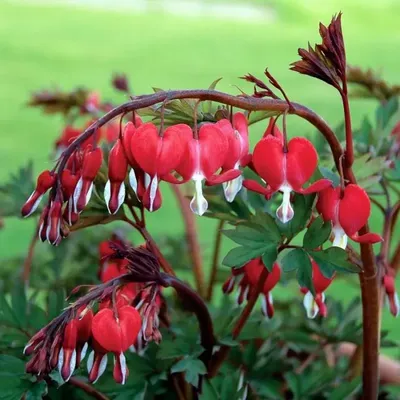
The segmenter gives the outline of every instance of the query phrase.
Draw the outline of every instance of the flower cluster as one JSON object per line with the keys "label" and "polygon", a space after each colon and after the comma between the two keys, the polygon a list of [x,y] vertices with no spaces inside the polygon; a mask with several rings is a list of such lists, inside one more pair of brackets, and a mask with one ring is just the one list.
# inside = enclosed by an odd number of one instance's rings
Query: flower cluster
{"label": "flower cluster", "polygon": [[[125,259],[112,259],[114,252],[112,247],[122,240],[115,237],[110,241],[102,242],[99,247],[100,255],[100,274],[103,285],[89,291],[87,299],[83,297],[79,303],[73,304],[62,314],[33,336],[24,349],[24,354],[32,356],[26,367],[27,372],[38,375],[46,375],[53,369],[58,368],[60,375],[64,381],[68,381],[85,356],[90,345],[91,350],[87,359],[87,366],[89,381],[93,383],[97,381],[104,372],[108,361],[108,353],[112,353],[114,358],[113,378],[116,382],[124,384],[129,373],[124,352],[128,351],[141,351],[149,340],[159,342],[161,338],[159,327],[159,316],[163,301],[158,285],[123,281],[123,277],[129,275],[129,261]],[[99,307],[94,307],[97,300]]]}
{"label": "flower cluster", "polygon": [[[224,293],[229,294],[233,292],[235,288],[235,284],[238,283],[237,304],[242,304],[244,300],[248,300],[252,294],[257,288],[262,271],[266,268],[260,257],[247,262],[244,266],[232,269],[231,275],[225,282],[222,288]],[[309,318],[314,318],[319,314],[325,318],[327,315],[327,309],[325,303],[325,291],[332,281],[334,277],[328,278],[323,275],[319,267],[315,261],[311,259],[312,267],[312,280],[315,293],[314,295],[306,288],[300,288],[302,293],[305,295],[303,303]],[[262,312],[268,318],[272,318],[274,314],[273,299],[271,292],[280,280],[281,274],[281,266],[276,262],[268,274],[263,287],[260,292],[262,296]]]}

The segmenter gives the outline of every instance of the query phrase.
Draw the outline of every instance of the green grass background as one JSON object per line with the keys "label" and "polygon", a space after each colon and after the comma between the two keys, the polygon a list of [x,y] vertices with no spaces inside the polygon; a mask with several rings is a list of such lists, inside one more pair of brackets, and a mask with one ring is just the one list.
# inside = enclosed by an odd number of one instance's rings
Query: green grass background
{"label": "green grass background", "polygon": [[[261,75],[266,65],[284,87],[292,100],[305,104],[323,116],[329,124],[336,125],[342,118],[340,101],[334,90],[323,83],[289,71],[289,64],[297,59],[297,49],[318,40],[318,21],[328,23],[333,14],[342,9],[348,63],[380,70],[386,79],[399,84],[400,2],[385,0],[378,2],[356,0],[328,1],[278,1],[266,2],[259,0],[254,2],[272,8],[276,17],[274,22],[231,20],[214,18],[175,16],[158,13],[145,14],[117,11],[91,10],[71,7],[34,5],[0,2],[0,182],[29,159],[34,159],[36,172],[51,167],[52,161],[49,157],[54,139],[59,135],[62,122],[59,117],[43,117],[38,110],[25,107],[30,92],[40,88],[52,86],[70,89],[80,84],[101,90],[103,96],[124,101],[124,96],[113,92],[109,84],[111,73],[120,71],[127,73],[136,94],[150,93],[152,86],[166,89],[189,88],[205,88],[216,78],[223,77],[219,89],[237,93],[234,84],[248,90],[252,89],[237,78],[248,72]],[[9,219],[0,234],[0,261],[25,252],[34,226],[32,220]],[[155,236],[173,232],[181,233],[183,229],[174,200],[165,187],[164,208],[148,217],[150,230]],[[198,222],[204,255],[208,260],[211,252],[214,222],[200,217]],[[357,286],[338,281],[327,292],[346,301],[358,294]],[[373,113],[375,102],[358,100],[351,103],[355,127],[364,115]],[[290,135],[311,134],[314,128],[291,116],[289,123]],[[383,327],[391,330],[391,337],[400,338],[400,324],[385,309]],[[372,226],[381,230],[379,217],[373,215]],[[262,126],[254,128],[254,136],[262,130]],[[1,268],[7,268],[3,260]]]}

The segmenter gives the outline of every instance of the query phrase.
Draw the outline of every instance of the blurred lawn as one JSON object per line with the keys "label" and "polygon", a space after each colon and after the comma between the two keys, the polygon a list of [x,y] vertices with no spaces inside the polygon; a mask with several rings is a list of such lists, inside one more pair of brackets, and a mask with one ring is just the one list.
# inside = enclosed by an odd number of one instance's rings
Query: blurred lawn
{"label": "blurred lawn", "polygon": [[[356,0],[319,2],[315,0],[298,2],[285,0],[273,2],[276,18],[276,22],[225,20],[153,14],[137,15],[125,12],[93,10],[0,3],[0,133],[1,137],[0,160],[0,180],[4,179],[29,159],[34,159],[36,172],[50,167],[52,162],[48,157],[55,137],[60,133],[61,121],[59,117],[43,117],[38,111],[24,107],[30,92],[43,87],[56,86],[69,89],[79,84],[98,89],[107,97],[124,101],[124,97],[113,92],[109,84],[111,72],[127,72],[136,94],[149,93],[152,86],[164,88],[205,88],[216,78],[223,77],[219,89],[237,93],[234,84],[251,91],[238,77],[248,72],[261,75],[266,65],[284,87],[292,100],[305,104],[323,116],[333,126],[342,119],[340,101],[333,89],[317,81],[289,71],[288,65],[297,59],[297,48],[318,41],[318,21],[328,22],[333,14],[342,9],[348,63],[380,69],[387,80],[399,83],[398,51],[400,40],[399,22],[400,6],[398,2],[386,0],[374,3]],[[7,220],[5,228],[0,231],[0,260],[25,252],[34,225],[33,221]],[[177,234],[183,231],[173,199],[165,188],[164,208],[149,217],[150,231],[157,235],[171,232],[171,226]],[[204,253],[208,258],[211,252],[213,221],[198,219]],[[374,102],[357,100],[351,104],[356,127],[362,116],[374,110]],[[337,282],[329,292],[347,300],[357,293],[357,288]],[[308,124],[290,117],[290,134],[302,135],[313,131]],[[393,338],[400,334],[400,325],[385,312],[383,328],[397,329],[391,333]],[[371,223],[376,227],[379,221],[376,216]],[[254,131],[259,133],[263,127],[256,127]]]}

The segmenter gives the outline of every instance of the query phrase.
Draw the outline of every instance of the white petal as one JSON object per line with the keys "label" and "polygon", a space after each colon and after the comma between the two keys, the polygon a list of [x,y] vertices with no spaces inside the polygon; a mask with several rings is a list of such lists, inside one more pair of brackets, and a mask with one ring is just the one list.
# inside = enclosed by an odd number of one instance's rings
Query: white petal
{"label": "white petal", "polygon": [[132,345],[129,347],[129,351],[132,353],[136,353],[137,352],[135,347],[136,346]]}
{"label": "white petal", "polygon": [[[123,377],[121,384],[124,385],[126,381],[126,375],[127,371],[126,364],[126,359],[123,353],[121,353],[118,355],[119,359],[121,368],[122,375],[122,379]],[[115,361],[114,359],[114,363],[115,365]]]}
{"label": "white petal", "polygon": [[317,316],[318,312],[318,307],[315,302],[314,298],[310,291],[308,291],[304,297],[303,304],[306,310],[308,318],[313,319]]}
{"label": "white petal", "polygon": [[82,348],[80,358],[81,363],[82,361],[85,357],[87,352],[88,347],[88,343],[86,342]]}
{"label": "white petal", "polygon": [[244,378],[244,372],[241,368],[240,372],[238,385],[237,390],[238,391],[239,391],[243,388]]}
{"label": "white petal", "polygon": [[82,178],[80,178],[77,183],[75,188],[73,196],[74,202],[74,211],[77,212],[77,203],[79,199],[82,189],[83,182]]}
{"label": "white petal", "polygon": [[71,227],[72,223],[72,213],[75,208],[74,205],[75,204],[73,195],[69,198],[68,203],[68,223]]}
{"label": "white petal", "polygon": [[233,202],[237,194],[238,194],[242,187],[243,178],[241,174],[240,176],[234,179],[229,181],[222,184],[224,192],[225,198],[228,202]]}
{"label": "white petal", "polygon": [[60,375],[61,379],[63,379],[61,374],[63,363],[64,357],[64,353],[63,348],[61,348],[59,353],[58,360],[58,368]]}
{"label": "white petal", "polygon": [[282,223],[286,223],[290,221],[293,217],[294,215],[294,211],[291,205],[290,200],[291,189],[289,186],[285,185],[280,188],[283,194],[283,197],[282,202],[278,209],[277,208],[276,214],[278,218]]}
{"label": "white petal", "polygon": [[85,206],[89,203],[92,193],[94,185],[93,182],[92,182],[86,195]]}
{"label": "white petal", "polygon": [[[30,211],[27,215],[24,216],[24,218],[26,218],[36,211],[36,210],[40,203],[44,195],[40,195],[37,199],[35,203],[33,205]],[[30,196],[26,202],[27,202],[31,199],[35,192],[35,190]]]}
{"label": "white petal", "polygon": [[109,202],[111,198],[111,185],[110,180],[108,180],[104,188],[104,200],[107,206],[109,212],[111,215],[111,212],[109,208]]}
{"label": "white petal", "polygon": [[202,182],[204,178],[205,177],[201,175],[197,175],[192,178],[195,184],[195,193],[190,203],[190,207],[193,213],[197,214],[197,215],[201,216],[205,213],[208,208],[208,203],[204,196],[203,195],[202,186]]}
{"label": "white petal", "polygon": [[93,367],[94,357],[94,351],[92,350],[89,355],[87,361],[87,370],[89,374]]}
{"label": "white petal", "polygon": [[122,182],[119,190],[118,197],[118,206],[116,211],[114,212],[116,213],[124,202],[126,193],[126,190],[124,182]]}
{"label": "white petal", "polygon": [[151,182],[151,178],[149,174],[145,173],[144,174],[144,185],[146,189],[148,188]]}
{"label": "white petal", "polygon": [[135,193],[136,194],[137,194],[137,190],[138,184],[136,176],[134,169],[130,169],[128,177],[129,177],[129,181],[130,185]]}
{"label": "white petal", "polygon": [[335,225],[332,230],[332,232],[334,235],[333,246],[335,247],[339,247],[343,249],[346,249],[348,240],[348,238],[343,229],[340,225]]}
{"label": "white petal", "polygon": [[76,350],[74,350],[72,354],[69,367],[70,367],[70,374],[67,378],[66,381],[68,381],[72,375],[75,369],[76,365]]}
{"label": "white petal", "polygon": [[151,181],[149,197],[150,197],[150,204],[149,211],[152,212],[153,210],[153,204],[156,197],[158,185],[158,178],[156,174]]}

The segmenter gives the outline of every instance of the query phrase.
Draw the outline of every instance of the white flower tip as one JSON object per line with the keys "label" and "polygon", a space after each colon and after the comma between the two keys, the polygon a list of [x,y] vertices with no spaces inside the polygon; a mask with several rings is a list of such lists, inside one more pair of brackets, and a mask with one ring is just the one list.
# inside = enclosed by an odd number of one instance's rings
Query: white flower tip
{"label": "white flower tip", "polygon": [[309,290],[305,295],[303,300],[303,304],[305,308],[307,315],[308,318],[313,319],[317,316],[319,310],[313,296]]}
{"label": "white flower tip", "polygon": [[208,207],[208,203],[204,196],[203,197],[202,186],[202,179],[196,179],[195,182],[195,193],[190,203],[190,207],[193,213],[197,214],[197,215],[201,216],[207,211]]}
{"label": "white flower tip", "polygon": [[237,194],[238,194],[242,187],[243,178],[240,174],[240,176],[232,180],[222,183],[223,187],[225,199],[229,202],[233,202]]}
{"label": "white flower tip", "polygon": [[276,215],[279,220],[284,224],[290,221],[294,216],[294,211],[291,205],[290,200],[290,195],[291,191],[287,189],[283,190],[283,199],[281,204],[278,208],[276,212]]}

